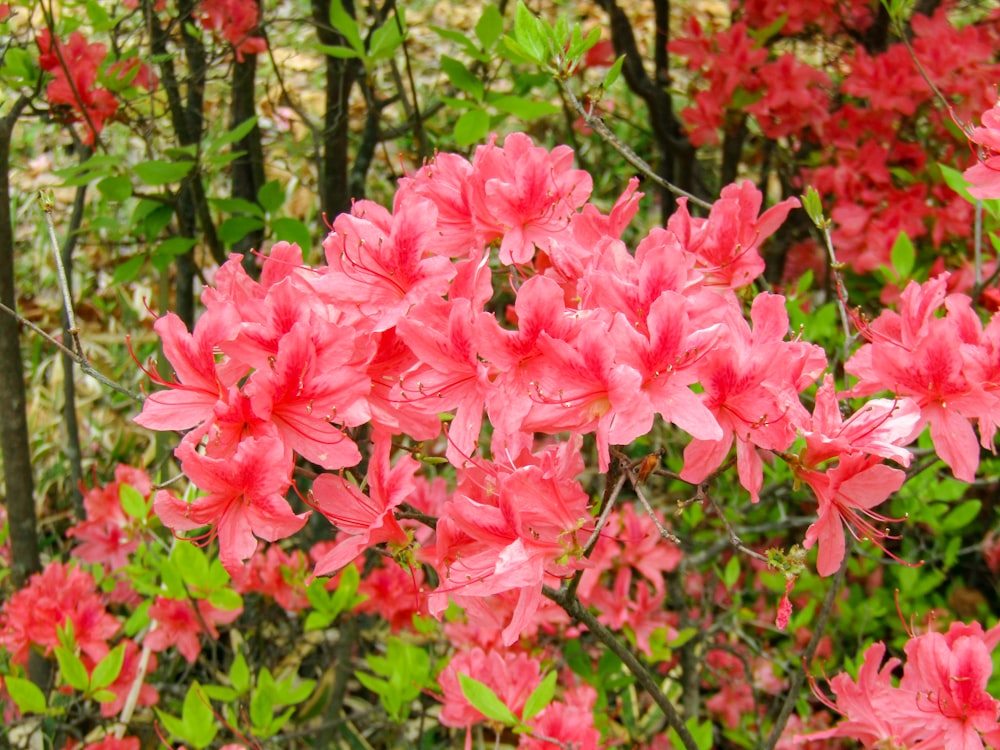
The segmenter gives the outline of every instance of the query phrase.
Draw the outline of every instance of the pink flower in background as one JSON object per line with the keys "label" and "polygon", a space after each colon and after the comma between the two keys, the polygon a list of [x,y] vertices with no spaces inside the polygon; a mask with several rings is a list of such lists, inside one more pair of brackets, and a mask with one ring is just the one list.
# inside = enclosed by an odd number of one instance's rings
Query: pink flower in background
{"label": "pink flower in background", "polygon": [[969,188],[969,193],[977,198],[983,199],[1000,198],[1000,102],[982,114],[982,125],[973,129],[969,139],[980,147],[981,151],[977,162],[963,173],[965,178],[973,186]]}
{"label": "pink flower in background", "polygon": [[256,0],[202,0],[199,7],[200,13],[199,18],[204,29],[216,32],[229,42],[235,49],[238,60],[242,62],[245,55],[263,53],[267,48],[266,40],[259,36],[250,36],[256,31],[259,20],[259,8]]}
{"label": "pink flower in background", "polygon": [[120,624],[106,609],[92,575],[76,566],[53,561],[42,572],[32,576],[27,586],[13,594],[0,608],[0,645],[10,651],[12,663],[26,665],[31,645],[38,646],[47,656],[59,643],[58,631],[71,622],[76,643],[86,656],[95,662],[100,661],[109,651],[108,641],[119,631]]}
{"label": "pink flower in background", "polygon": [[541,670],[539,661],[522,653],[489,651],[485,653],[480,647],[454,655],[438,678],[444,697],[444,704],[440,714],[441,724],[452,727],[468,727],[487,718],[470,704],[461,687],[459,675],[464,674],[490,687],[504,704],[517,716],[521,715],[528,697],[541,681]]}
{"label": "pink flower in background", "polygon": [[153,651],[160,652],[175,646],[189,663],[195,663],[201,651],[200,634],[204,633],[214,640],[219,639],[219,633],[215,625],[232,623],[243,612],[242,607],[232,610],[221,610],[215,607],[206,599],[186,600],[181,600],[158,596],[155,601],[149,608],[149,617],[156,623],[156,627],[150,630],[142,643]]}

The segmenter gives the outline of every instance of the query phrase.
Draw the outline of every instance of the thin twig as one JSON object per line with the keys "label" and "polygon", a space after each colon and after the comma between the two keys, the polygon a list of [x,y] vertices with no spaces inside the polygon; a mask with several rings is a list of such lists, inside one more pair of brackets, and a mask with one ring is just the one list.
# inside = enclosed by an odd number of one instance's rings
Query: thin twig
{"label": "thin twig", "polygon": [[63,304],[63,310],[74,349],[82,357],[83,351],[79,336],[79,330],[76,324],[74,309],[70,293],[68,280],[52,216],[53,206],[51,196],[41,195],[40,198],[45,216],[48,233],[56,263],[60,288]]}
{"label": "thin twig", "polygon": [[583,105],[565,81],[556,76],[557,83],[579,115],[583,118],[585,124],[596,132],[616,151],[635,168],[659,186],[679,196],[687,198],[691,203],[707,210],[711,209],[712,205],[689,192],[667,181],[655,172],[652,167],[614,134],[600,117],[594,115],[591,110]]}
{"label": "thin twig", "polygon": [[703,487],[699,486],[698,492],[703,498],[708,500],[716,512],[726,529],[730,544],[739,551],[759,561],[768,562],[768,558],[745,545],[735,530],[726,517],[724,511],[708,493],[703,491]]}
{"label": "thin twig", "polygon": [[838,300],[838,308],[845,336],[842,362],[847,362],[853,337],[848,308],[848,294],[840,270],[842,266],[837,259],[831,236],[829,219],[823,218],[821,228],[829,260],[829,267],[835,283]]}
{"label": "thin twig", "polygon": [[630,468],[627,473],[628,477],[637,496],[652,520],[662,538],[677,545],[681,544],[681,539],[671,532],[663,526],[641,488],[640,483],[634,472]]}
{"label": "thin twig", "polygon": [[835,602],[845,579],[847,566],[846,560],[835,575],[813,626],[812,635],[802,657],[802,668],[796,672],[791,681],[787,695],[777,715],[766,745],[766,750],[773,750],[776,746],[798,699],[809,669],[823,635]]}
{"label": "thin twig", "polygon": [[697,750],[698,746],[677,709],[662,690],[652,671],[607,627],[602,623],[574,597],[569,596],[567,590],[543,586],[543,594],[563,608],[570,616],[585,626],[599,640],[620,659],[664,714],[670,727],[674,729],[686,750]]}
{"label": "thin twig", "polygon": [[144,402],[145,396],[129,389],[113,381],[95,369],[84,355],[74,352],[42,329],[3,303],[0,303],[0,311],[7,313],[20,323],[39,335],[63,353],[72,358],[75,363],[79,366],[82,372],[98,381],[103,385],[140,403]]}
{"label": "thin twig", "polygon": [[114,736],[118,739],[122,739],[127,729],[139,699],[147,671],[152,651],[145,643],[145,636],[158,625],[154,622],[146,633],[139,639],[144,643],[134,677],[114,731]]}
{"label": "thin twig", "polygon": [[[606,490],[601,511],[593,532],[584,547],[581,557],[585,559],[591,555],[600,537],[627,477],[626,472],[621,472],[615,484]],[[576,571],[564,590],[567,597],[575,600],[577,590],[581,580],[583,572],[582,568]]]}

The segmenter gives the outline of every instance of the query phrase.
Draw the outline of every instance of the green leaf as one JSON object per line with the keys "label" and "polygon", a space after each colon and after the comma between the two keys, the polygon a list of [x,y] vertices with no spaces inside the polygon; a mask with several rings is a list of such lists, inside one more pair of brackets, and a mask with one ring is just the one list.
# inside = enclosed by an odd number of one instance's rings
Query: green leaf
{"label": "green leaf", "polygon": [[805,193],[802,197],[802,205],[810,219],[817,227],[823,228],[826,222],[819,194],[814,187],[808,186]]}
{"label": "green leaf", "polygon": [[900,231],[895,241],[891,251],[891,262],[899,280],[904,281],[910,278],[914,266],[916,254],[911,240],[904,231]]}
{"label": "green leaf", "polygon": [[482,141],[489,129],[490,122],[488,113],[481,109],[474,109],[466,112],[461,115],[455,125],[454,136],[456,143],[463,147]]}
{"label": "green leaf", "polygon": [[4,679],[4,686],[21,713],[46,713],[48,709],[45,696],[39,688],[29,680],[7,675]]}
{"label": "green leaf", "polygon": [[733,556],[728,560],[723,572],[722,580],[727,589],[732,589],[739,577],[740,573],[740,564],[737,556]]}
{"label": "green leaf", "polygon": [[508,95],[490,99],[489,103],[501,111],[522,119],[531,120],[554,114],[560,111],[559,107],[549,102],[536,100],[518,96]]}
{"label": "green leaf", "polygon": [[484,94],[484,85],[463,63],[444,54],[440,60],[440,65],[452,84],[455,88],[468,94],[478,101],[482,101]]}
{"label": "green leaf", "polygon": [[201,687],[198,682],[193,682],[184,700],[182,716],[186,734],[185,740],[197,748],[205,748],[212,742],[218,730],[215,720],[215,716],[208,699],[202,692]]}
{"label": "green leaf", "polygon": [[191,587],[197,588],[203,585],[208,575],[208,562],[204,552],[192,542],[178,539],[170,555],[170,560],[176,567],[184,583]]}
{"label": "green leaf", "polygon": [[169,260],[173,260],[176,257],[184,254],[193,248],[197,243],[194,238],[184,237],[171,237],[159,243],[153,253],[154,256],[160,256],[165,257]]}
{"label": "green leaf", "polygon": [[270,227],[275,239],[297,244],[300,248],[305,249],[311,247],[312,243],[312,237],[311,232],[307,225],[300,220],[286,217],[282,217],[270,221]]}
{"label": "green leaf", "polygon": [[224,220],[218,229],[218,236],[221,241],[227,245],[231,245],[241,240],[250,233],[265,226],[264,222],[258,218],[242,216],[233,216]]}
{"label": "green leaf", "polygon": [[160,160],[151,160],[136,164],[132,169],[140,180],[145,184],[153,186],[162,185],[179,181],[194,169],[194,161],[176,162],[171,162]]}
{"label": "green leaf", "polygon": [[119,485],[119,496],[122,508],[125,514],[134,519],[139,520],[145,519],[148,515],[150,507],[147,502],[139,492],[133,486],[126,484]]}
{"label": "green leaf", "polygon": [[181,719],[166,713],[157,708],[156,712],[161,722],[170,734],[174,737],[183,741],[187,741],[187,729],[185,724]]}
{"label": "green leaf", "polygon": [[620,76],[625,57],[624,54],[616,59],[606,74],[602,83],[602,88],[605,90],[609,90],[617,81]]}
{"label": "green leaf", "polygon": [[980,500],[976,499],[972,499],[961,503],[955,507],[946,515],[941,523],[941,530],[947,532],[954,532],[964,528],[977,518],[979,514],[982,504]]}
{"label": "green leaf", "polygon": [[530,695],[526,701],[522,717],[522,721],[526,722],[538,714],[551,703],[554,693],[557,676],[557,671],[551,671],[546,676]]}
{"label": "green leaf", "polygon": [[87,184],[99,178],[112,174],[116,165],[120,159],[106,155],[97,154],[81,164],[53,171],[53,175],[65,178],[61,186],[78,186]]}
{"label": "green leaf", "polygon": [[311,46],[324,54],[324,55],[340,59],[357,59],[363,57],[358,53],[349,47],[341,46],[336,46],[320,44],[315,44]]}
{"label": "green leaf", "polygon": [[264,218],[264,210],[257,204],[244,199],[234,198],[226,199],[210,199],[209,202],[212,207],[223,213],[230,214],[245,214],[260,218]]}
{"label": "green leaf", "polygon": [[54,649],[62,677],[68,685],[81,692],[86,692],[89,684],[89,679],[87,671],[81,659],[72,651],[59,645]]}
{"label": "green leaf", "polygon": [[94,32],[105,32],[111,30],[117,24],[114,20],[102,5],[94,0],[87,0],[85,8],[86,14],[89,20],[89,25]]}
{"label": "green leaf", "polygon": [[484,50],[488,51],[497,43],[503,32],[503,18],[497,6],[493,4],[489,4],[485,9],[474,27],[475,34],[481,45]]}
{"label": "green leaf", "polygon": [[482,52],[477,46],[474,41],[459,31],[430,25],[430,29],[444,39],[451,41],[459,45],[466,54],[470,57],[481,62],[489,62],[490,56]]}
{"label": "green leaf", "polygon": [[269,214],[276,214],[285,202],[285,190],[280,180],[276,179],[268,182],[259,189],[257,197],[260,206]]}
{"label": "green leaf", "polygon": [[244,604],[241,595],[232,589],[227,587],[217,589],[211,592],[208,598],[210,603],[219,610],[232,611],[238,609]]}
{"label": "green leaf", "polygon": [[5,82],[12,90],[20,85],[31,86],[37,81],[41,71],[34,58],[27,50],[19,47],[12,47],[7,45],[3,57],[3,64],[0,68],[0,82]]}
{"label": "green leaf", "polygon": [[110,176],[100,180],[97,184],[97,189],[107,200],[115,202],[121,202],[128,199],[132,194],[132,186],[129,178],[122,176]]}
{"label": "green leaf", "polygon": [[126,621],[124,627],[124,631],[127,636],[133,637],[145,627],[149,624],[150,620],[148,613],[152,600],[148,599],[144,601],[134,610]]}
{"label": "green leaf", "polygon": [[95,666],[90,679],[90,690],[99,690],[112,684],[118,677],[123,666],[125,647],[124,642],[113,649]]}
{"label": "green leaf", "polygon": [[359,57],[365,57],[365,51],[358,24],[352,16],[346,12],[340,0],[331,0],[329,15],[331,26],[339,32]]}
{"label": "green leaf", "polygon": [[258,679],[258,685],[251,698],[250,705],[250,715],[251,721],[255,727],[266,727],[273,719],[274,702],[272,693],[273,689],[273,681],[270,677],[270,672],[264,667]]}
{"label": "green leaf", "polygon": [[548,44],[546,30],[546,25],[529,10],[522,0],[518,0],[515,16],[514,31],[513,37],[527,55],[529,60],[544,65],[547,61]]}
{"label": "green leaf", "polygon": [[391,58],[402,43],[404,38],[396,19],[395,14],[385,20],[385,22],[371,33],[371,41],[368,56],[369,60],[387,60]]}
{"label": "green leaf", "polygon": [[460,672],[458,676],[463,694],[473,707],[488,718],[509,726],[519,726],[519,721],[510,710],[499,698],[493,690],[483,683]]}
{"label": "green leaf", "polygon": [[223,146],[239,142],[249,135],[257,123],[257,116],[251,116],[234,128],[212,139],[206,147],[207,150],[216,150]]}

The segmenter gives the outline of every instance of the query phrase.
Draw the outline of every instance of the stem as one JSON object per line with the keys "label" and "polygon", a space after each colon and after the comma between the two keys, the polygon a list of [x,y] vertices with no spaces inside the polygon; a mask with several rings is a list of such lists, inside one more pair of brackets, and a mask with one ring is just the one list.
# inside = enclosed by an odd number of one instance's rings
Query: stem
{"label": "stem", "polygon": [[585,124],[599,134],[607,143],[633,166],[657,185],[678,196],[686,198],[693,204],[707,210],[711,209],[712,204],[701,199],[680,187],[669,182],[655,172],[653,168],[612,132],[600,117],[594,115],[588,108],[584,107],[565,81],[557,77],[556,81],[573,107],[584,120]]}
{"label": "stem", "polygon": [[143,395],[135,392],[111,380],[93,367],[85,356],[74,352],[36,325],[22,316],[6,304],[0,302],[0,311],[4,312],[11,318],[35,332],[65,355],[71,358],[80,367],[82,372],[95,379],[103,385],[140,403],[146,399]]}
{"label": "stem", "polygon": [[765,746],[766,750],[774,750],[778,742],[797,701],[808,671],[826,627],[836,599],[845,580],[847,566],[846,559],[834,577],[813,627],[813,632],[802,658],[802,669],[798,670],[792,678],[787,695],[780,707],[773,727]]}
{"label": "stem", "polygon": [[674,705],[663,692],[650,669],[608,628],[604,625],[574,597],[569,596],[568,590],[543,586],[543,592],[545,596],[562,607],[570,616],[585,626],[624,663],[640,685],[650,696],[664,714],[670,727],[674,729],[686,750],[698,750],[697,744]]}

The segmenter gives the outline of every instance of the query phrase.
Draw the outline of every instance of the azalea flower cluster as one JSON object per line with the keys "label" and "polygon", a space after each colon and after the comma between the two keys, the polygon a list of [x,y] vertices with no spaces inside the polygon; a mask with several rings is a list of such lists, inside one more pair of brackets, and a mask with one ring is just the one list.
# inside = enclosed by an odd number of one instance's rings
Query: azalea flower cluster
{"label": "azalea flower cluster", "polygon": [[[245,55],[263,53],[267,48],[267,41],[263,36],[255,35],[259,32],[260,8],[257,0],[202,0],[198,5],[194,18],[204,29],[225,40],[233,47],[238,61],[242,62]],[[166,11],[167,0],[157,0],[154,4],[154,10],[159,13]],[[139,0],[123,0],[124,6],[130,10],[136,10],[139,6]]]}
{"label": "azalea flower cluster", "polygon": [[[955,444],[978,425],[985,445],[992,437],[995,396],[970,382],[991,381],[995,323],[974,323],[969,298],[946,292],[946,276],[906,289],[901,310],[861,325],[869,340],[846,365],[860,381],[853,390],[837,393],[822,349],[790,335],[784,297],[761,292],[745,310],[742,293],[764,271],[759,247],[798,203],[791,198],[761,213],[762,194],[749,183],[727,186],[704,219],[692,216],[684,200],[665,228],[652,229],[631,251],[620,238],[640,200],[634,180],[607,215],[589,203],[591,177],[573,166],[569,148],[541,149],[520,133],[478,148],[471,160],[445,153],[401,182],[391,211],[365,200],[335,219],[323,245],[327,265],[308,267],[298,246],[276,243],[254,281],[234,255],[204,292],[205,311],[191,333],[169,312],[154,323],[177,378],[149,396],[137,421],[150,429],[187,431],[175,452],[184,472],[205,494],[188,502],[163,491],[154,494],[154,510],[168,528],[220,540],[220,559],[242,590],[277,591],[288,581],[282,606],[303,607],[305,577],[335,574],[377,545],[389,556],[369,591],[400,606],[368,602],[399,628],[417,612],[441,618],[451,602],[464,608],[466,621],[444,626],[460,649],[453,668],[488,684],[502,662],[530,657],[508,649],[519,639],[572,625],[542,591],[576,575],[578,599],[611,628],[628,627],[638,648],[649,653],[651,634],[678,626],[666,608],[663,573],[676,567],[682,553],[659,534],[664,522],[623,504],[600,519],[584,486],[584,437],[593,441],[597,469],[609,472],[621,446],[653,433],[688,435],[679,478],[703,488],[733,452],[737,477],[752,503],[761,500],[764,460],[783,459],[818,501],[818,518],[805,534],[805,547],[818,546],[817,570],[829,576],[843,565],[846,533],[880,542],[887,534],[878,506],[902,485],[911,454],[905,449],[925,427],[958,478],[975,472],[978,442]],[[300,531],[313,512],[338,529],[336,541],[315,546],[310,561],[275,549],[257,556],[258,540],[277,541]],[[321,468],[298,513],[287,500],[299,456]],[[455,692],[446,688],[444,718],[460,727],[482,720]],[[726,722],[748,696],[732,694],[714,708]],[[844,400],[887,390],[892,397],[870,399],[853,413],[843,413]],[[434,460],[451,463],[452,484],[435,477]],[[760,688],[778,691],[781,681],[761,673]],[[961,399],[953,382],[961,373],[969,398]],[[821,380],[810,409],[801,397]],[[350,471],[367,455],[364,479]],[[559,711],[576,711],[568,696]]]}
{"label": "azalea flower cluster", "polygon": [[[47,28],[38,32],[39,67],[53,76],[45,91],[54,116],[64,122],[82,122],[84,126],[81,139],[85,144],[94,145],[95,139],[118,110],[118,99],[112,91],[99,83],[102,69],[107,60],[107,50],[104,44],[88,42],[81,32],[74,30],[66,43],[58,41]],[[146,65],[135,58],[127,58],[109,65],[103,73],[108,80],[152,90],[157,81]]]}
{"label": "azalea flower cluster", "polygon": [[[820,518],[806,539],[821,546],[821,572],[837,570],[843,557],[843,522],[869,530],[859,519],[898,488],[903,474],[880,463],[885,458],[902,464],[921,419],[911,401],[874,402],[846,422],[839,417],[838,398],[828,387],[811,416],[799,397],[827,368],[823,350],[797,339],[787,340],[788,320],[782,296],[758,294],[746,320],[737,290],[752,283],[765,267],[758,248],[797,203],[792,198],[760,214],[762,195],[749,183],[726,187],[706,218],[692,217],[683,201],[666,228],[652,230],[631,253],[619,237],[637,208],[636,184],[632,183],[607,216],[588,203],[591,177],[573,166],[568,147],[547,151],[518,133],[479,148],[471,161],[445,153],[401,183],[392,212],[364,200],[336,219],[324,244],[327,266],[307,268],[297,245],[274,245],[258,283],[247,275],[237,257],[222,266],[204,297],[206,310],[191,334],[172,313],[154,324],[178,379],[149,397],[137,422],[154,430],[188,430],[176,453],[185,474],[207,494],[189,503],[167,493],[156,494],[155,511],[168,527],[187,532],[206,527],[219,538],[223,565],[234,573],[254,554],[258,538],[274,541],[295,534],[307,520],[286,501],[296,454],[332,472],[356,465],[362,456],[351,429],[370,424],[371,444],[367,486],[360,486],[343,473],[319,476],[308,503],[341,531],[339,542],[316,563],[316,575],[333,573],[376,544],[435,568],[440,582],[429,598],[429,611],[438,616],[452,599],[483,618],[495,617],[491,597],[514,598],[503,640],[513,642],[539,608],[546,576],[566,576],[585,566],[580,552],[595,530],[588,497],[577,478],[583,471],[580,437],[593,434],[600,470],[608,470],[612,448],[649,434],[658,419],[690,434],[680,478],[700,484],[722,465],[734,444],[739,480],[756,503],[763,481],[762,458],[789,450],[799,433],[810,434],[810,451],[796,464],[820,501]],[[414,457],[394,450],[399,434],[426,443],[444,438],[444,455],[457,471],[454,491],[431,486]],[[433,531],[399,519],[401,509],[437,519]],[[487,310],[499,294],[514,297],[505,317]],[[536,436],[566,434],[571,440],[536,442]],[[651,594],[663,593],[653,576]]]}
{"label": "azalea flower cluster", "polygon": [[[995,102],[1000,69],[994,56],[1000,36],[1000,16],[995,11],[974,24],[957,24],[952,3],[939,3],[932,15],[915,12],[907,23],[912,31],[911,52],[903,42],[864,45],[879,33],[876,22],[877,2],[733,0],[734,23],[713,28],[692,15],[668,45],[693,74],[688,85],[689,106],[679,112],[694,145],[715,144],[744,132],[759,133],[794,154],[807,147],[811,156],[809,166],[799,169],[798,184],[814,186],[832,207],[832,237],[840,259],[860,274],[891,266],[891,250],[901,231],[913,241],[926,236],[937,249],[953,242],[961,246],[971,237],[972,206],[943,183],[935,161],[948,165],[966,160],[964,144],[955,140],[953,121],[966,124]],[[814,241],[805,240],[789,253],[787,278],[794,279],[805,268],[821,269],[825,255]],[[835,66],[826,58],[821,66],[801,54],[803,38],[812,38],[838,55]],[[941,89],[950,106],[941,108],[922,73]],[[989,165],[989,148],[981,167]]]}
{"label": "azalea flower cluster", "polygon": [[910,638],[905,647],[905,661],[898,685],[894,684],[893,673],[901,664],[899,659],[891,658],[883,665],[886,648],[881,642],[871,645],[865,653],[856,680],[843,673],[829,680],[836,700],[831,701],[817,692],[823,703],[847,718],[834,728],[802,737],[811,740],[845,738],[860,741],[865,748],[918,747],[933,750],[980,750],[984,747],[1000,747],[1000,703],[987,692],[987,683],[993,670],[991,655],[1000,639],[1000,624],[985,632],[981,625],[953,622],[946,633],[931,631]]}

